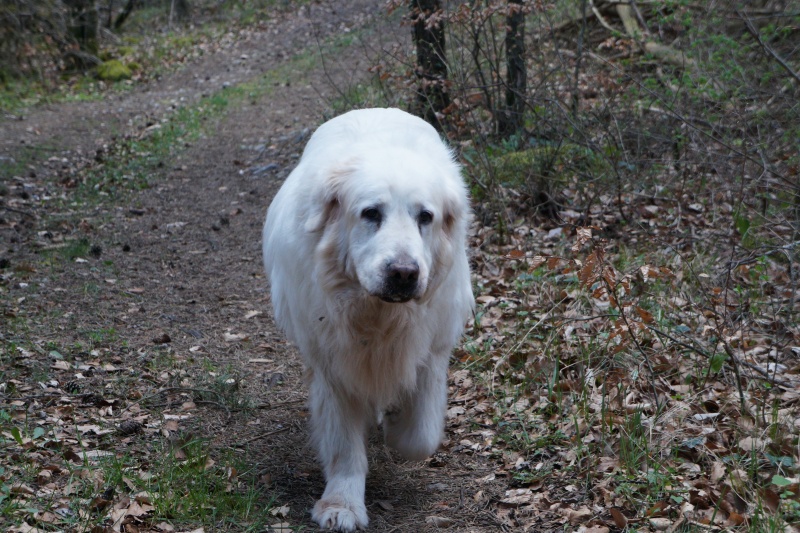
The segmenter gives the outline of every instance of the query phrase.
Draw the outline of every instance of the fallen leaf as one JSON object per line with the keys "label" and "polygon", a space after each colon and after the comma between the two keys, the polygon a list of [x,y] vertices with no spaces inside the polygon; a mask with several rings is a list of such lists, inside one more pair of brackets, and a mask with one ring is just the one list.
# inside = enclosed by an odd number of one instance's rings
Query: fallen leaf
{"label": "fallen leaf", "polygon": [[450,518],[432,515],[425,518],[426,523],[438,528],[445,528],[449,527],[454,524],[454,521]]}
{"label": "fallen leaf", "polygon": [[771,439],[767,438],[762,439],[755,437],[748,437],[739,441],[738,446],[741,450],[745,452],[760,451],[764,449],[767,445],[771,443]]}
{"label": "fallen leaf", "polygon": [[586,507],[582,507],[582,508],[575,510],[569,508],[560,510],[566,517],[571,525],[578,525],[583,523],[590,519],[593,515],[592,511]]}
{"label": "fallen leaf", "polygon": [[672,525],[672,521],[667,518],[655,517],[657,518],[650,518],[648,521],[650,525],[654,530],[659,531],[665,531]]}
{"label": "fallen leaf", "polygon": [[615,524],[618,528],[623,529],[627,526],[629,520],[625,516],[619,509],[615,508],[611,508],[609,511]]}
{"label": "fallen leaf", "polygon": [[282,518],[288,518],[290,511],[290,507],[287,505],[283,505],[283,506],[271,509],[270,511],[270,515]]}
{"label": "fallen leaf", "polygon": [[25,484],[19,483],[11,486],[10,492],[13,494],[19,494],[32,495],[36,492],[29,486]]}
{"label": "fallen leaf", "polygon": [[500,502],[501,503],[508,506],[520,506],[530,502],[532,498],[532,491],[529,489],[511,489],[506,491],[505,496]]}

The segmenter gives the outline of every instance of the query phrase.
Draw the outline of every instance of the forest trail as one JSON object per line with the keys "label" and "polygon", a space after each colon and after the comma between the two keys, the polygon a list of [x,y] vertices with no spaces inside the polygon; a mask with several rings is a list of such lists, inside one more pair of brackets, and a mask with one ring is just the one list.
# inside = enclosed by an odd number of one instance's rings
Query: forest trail
{"label": "forest trail", "polygon": [[[267,206],[296,161],[311,131],[332,112],[332,104],[368,74],[371,56],[411,38],[396,16],[387,19],[384,8],[367,1],[340,2],[330,1],[307,3],[298,11],[240,33],[242,37],[157,81],[122,92],[109,92],[102,100],[42,105],[19,116],[5,116],[0,124],[0,154],[5,162],[25,158],[26,173],[5,186],[10,198],[0,232],[6,265],[33,269],[26,283],[8,284],[6,311],[26,321],[27,339],[38,346],[84,346],[89,353],[64,354],[80,363],[102,363],[81,385],[119,403],[117,417],[133,406],[145,425],[146,433],[119,441],[115,451],[135,454],[137,446],[147,447],[159,432],[160,413],[149,413],[132,401],[171,387],[164,412],[180,414],[180,428],[172,433],[210,439],[215,450],[235,449],[264,483],[264,493],[290,509],[275,521],[315,529],[308,512],[324,489],[324,479],[307,442],[305,392],[299,358],[272,322],[260,253],[260,232]],[[369,531],[498,531],[503,525],[493,508],[504,488],[493,480],[491,463],[457,442],[469,434],[450,434],[441,454],[420,464],[399,461],[373,436],[366,500],[371,521]],[[258,78],[263,86],[251,97],[239,99],[198,138],[185,144],[158,172],[147,189],[105,197],[89,207],[51,200],[63,196],[69,180],[108,158],[115,139],[146,137],[153,128],[167,127],[174,111]],[[221,373],[231,376],[238,393],[259,407],[240,411],[211,400],[180,409],[192,396],[191,392]],[[89,240],[90,254],[43,269],[41,253],[79,239]],[[305,70],[290,72],[298,51],[312,59]],[[330,51],[324,43],[349,33],[353,41]],[[60,383],[75,378],[72,371],[55,371],[49,375]],[[160,374],[152,371],[161,357],[172,362]],[[120,424],[112,412],[104,419],[112,426]]]}

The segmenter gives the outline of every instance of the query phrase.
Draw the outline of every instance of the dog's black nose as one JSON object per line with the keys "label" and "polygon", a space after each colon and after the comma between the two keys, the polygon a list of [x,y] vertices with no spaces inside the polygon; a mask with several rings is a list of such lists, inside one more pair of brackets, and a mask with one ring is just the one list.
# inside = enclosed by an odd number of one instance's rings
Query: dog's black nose
{"label": "dog's black nose", "polygon": [[419,276],[419,267],[415,260],[405,262],[395,262],[390,264],[388,268],[388,277],[395,282],[416,282]]}
{"label": "dog's black nose", "polygon": [[405,257],[401,256],[389,262],[386,266],[384,288],[382,292],[381,298],[390,302],[405,302],[413,298],[416,292],[420,273],[419,264],[415,260],[410,257]]}

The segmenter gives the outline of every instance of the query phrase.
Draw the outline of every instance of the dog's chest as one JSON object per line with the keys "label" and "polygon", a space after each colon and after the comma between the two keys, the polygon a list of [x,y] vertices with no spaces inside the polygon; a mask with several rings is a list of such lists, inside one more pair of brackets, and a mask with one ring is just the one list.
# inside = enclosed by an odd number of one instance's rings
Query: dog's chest
{"label": "dog's chest", "polygon": [[331,344],[334,367],[332,368],[342,382],[357,389],[359,394],[366,396],[378,404],[391,403],[402,392],[415,388],[417,371],[430,355],[431,335],[413,316],[401,312],[381,313],[379,309],[365,309],[339,315],[326,329],[336,337],[335,347]]}

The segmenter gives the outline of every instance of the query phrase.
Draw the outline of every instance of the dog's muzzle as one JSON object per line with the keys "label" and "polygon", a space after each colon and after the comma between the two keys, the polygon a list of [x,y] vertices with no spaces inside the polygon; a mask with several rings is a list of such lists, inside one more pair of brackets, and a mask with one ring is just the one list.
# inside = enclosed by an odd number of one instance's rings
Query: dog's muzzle
{"label": "dog's muzzle", "polygon": [[383,288],[379,297],[386,302],[397,303],[407,302],[416,296],[419,280],[419,275],[420,271],[418,263],[410,257],[406,256],[403,256],[391,261],[386,265],[385,270]]}

